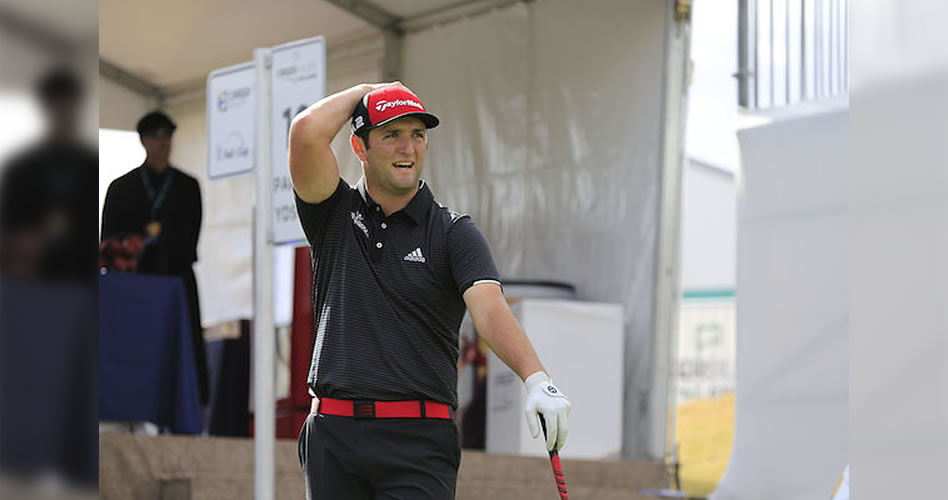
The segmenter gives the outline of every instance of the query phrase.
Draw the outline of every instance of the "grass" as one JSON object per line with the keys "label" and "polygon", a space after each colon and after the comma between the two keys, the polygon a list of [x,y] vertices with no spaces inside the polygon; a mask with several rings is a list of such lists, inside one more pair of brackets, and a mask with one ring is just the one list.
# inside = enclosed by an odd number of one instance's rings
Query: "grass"
{"label": "grass", "polygon": [[703,496],[711,493],[724,473],[731,453],[734,431],[734,394],[730,393],[718,397],[694,400],[680,405],[677,410],[677,419],[676,434],[679,450],[681,488],[688,496]]}

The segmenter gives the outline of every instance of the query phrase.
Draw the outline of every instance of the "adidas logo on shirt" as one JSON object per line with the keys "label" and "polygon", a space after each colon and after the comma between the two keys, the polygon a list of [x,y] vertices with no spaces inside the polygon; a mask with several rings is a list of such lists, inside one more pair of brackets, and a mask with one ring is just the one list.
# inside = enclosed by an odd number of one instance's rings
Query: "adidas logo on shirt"
{"label": "adidas logo on shirt", "polygon": [[420,247],[417,248],[409,254],[404,257],[403,260],[407,261],[424,263],[426,260],[421,251]]}

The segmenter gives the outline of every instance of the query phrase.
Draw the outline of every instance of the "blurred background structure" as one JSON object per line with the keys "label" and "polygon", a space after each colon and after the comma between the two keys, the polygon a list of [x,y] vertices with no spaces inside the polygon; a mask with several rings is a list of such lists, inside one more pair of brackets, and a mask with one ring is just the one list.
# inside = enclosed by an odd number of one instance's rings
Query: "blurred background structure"
{"label": "blurred background structure", "polygon": [[75,2],[73,14],[51,5],[32,2],[6,2],[0,5],[0,190],[0,495],[4,498],[94,496],[97,482],[96,409],[96,374],[95,215],[90,209],[95,200],[97,107],[97,19],[95,2]]}

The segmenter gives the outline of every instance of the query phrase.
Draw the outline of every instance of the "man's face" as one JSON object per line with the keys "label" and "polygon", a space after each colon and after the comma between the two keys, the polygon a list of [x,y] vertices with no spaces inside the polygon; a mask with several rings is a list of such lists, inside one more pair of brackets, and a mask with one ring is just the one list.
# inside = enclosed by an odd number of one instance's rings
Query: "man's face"
{"label": "man's face", "polygon": [[141,142],[145,149],[148,160],[164,164],[168,162],[171,149],[171,133],[160,131],[157,133],[141,134]]}
{"label": "man's face", "polygon": [[422,121],[413,117],[404,117],[372,130],[369,133],[369,149],[356,152],[365,165],[365,172],[369,185],[374,189],[380,189],[395,195],[406,194],[416,189],[423,170],[423,164],[427,147],[427,129]]}

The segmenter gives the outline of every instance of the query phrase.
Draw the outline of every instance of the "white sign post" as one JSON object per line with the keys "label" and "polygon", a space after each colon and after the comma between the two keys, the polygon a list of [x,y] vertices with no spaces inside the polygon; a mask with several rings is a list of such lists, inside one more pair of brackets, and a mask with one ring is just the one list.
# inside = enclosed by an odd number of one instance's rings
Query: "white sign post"
{"label": "white sign post", "polygon": [[[269,48],[255,48],[253,62],[215,70],[207,78],[208,161],[209,177],[213,179],[248,172],[255,174],[256,198],[254,217],[254,319],[253,328],[252,387],[254,419],[254,499],[273,500],[275,492],[275,417],[274,390],[275,368],[274,306],[274,245],[304,241],[305,237],[299,222],[288,166],[288,133],[293,116],[325,96],[326,87],[326,50],[324,37],[316,37]],[[285,259],[292,263],[292,248],[287,248]],[[292,274],[288,274],[281,282],[292,282]]]}
{"label": "white sign post", "polygon": [[253,350],[252,362],[254,421],[254,499],[259,500],[273,500],[275,493],[275,417],[274,390],[275,368],[274,364],[275,342],[272,312],[272,248],[267,237],[269,223],[270,191],[269,136],[269,115],[270,103],[268,99],[270,49],[254,49],[254,72],[261,99],[257,101],[256,142],[257,163],[255,168],[256,184],[256,198],[254,222],[254,317],[252,342]]}
{"label": "white sign post", "polygon": [[272,62],[270,88],[271,103],[270,112],[271,147],[271,195],[272,243],[277,244],[305,241],[305,237],[298,219],[296,205],[288,168],[288,133],[293,117],[326,95],[326,45],[323,37],[314,37],[274,47],[271,51]]}
{"label": "white sign post", "polygon": [[215,70],[208,75],[206,86],[207,100],[207,157],[209,178],[214,179],[252,171],[255,160],[255,118],[256,108],[255,75],[253,61]]}

